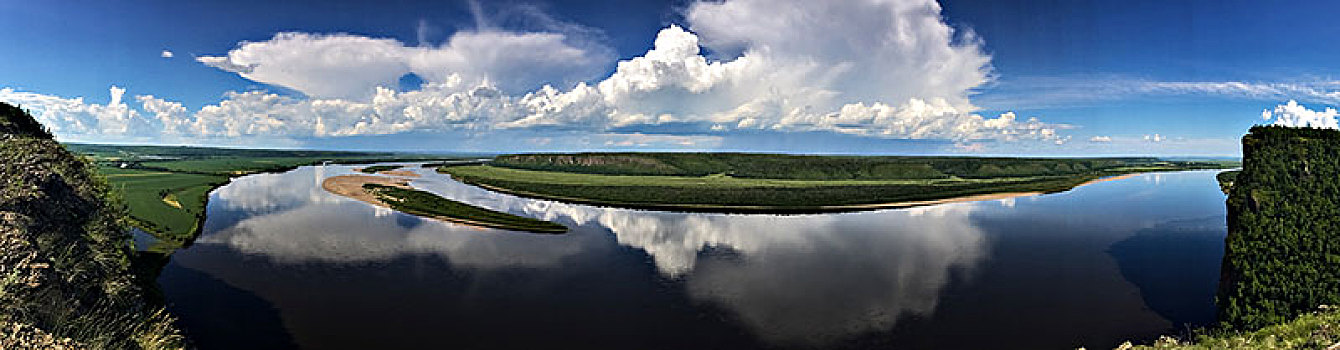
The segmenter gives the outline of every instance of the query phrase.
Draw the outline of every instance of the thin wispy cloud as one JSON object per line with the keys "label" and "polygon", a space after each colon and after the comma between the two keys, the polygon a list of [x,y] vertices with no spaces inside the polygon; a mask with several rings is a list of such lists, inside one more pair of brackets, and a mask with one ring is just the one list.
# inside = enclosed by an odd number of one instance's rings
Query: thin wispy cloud
{"label": "thin wispy cloud", "polygon": [[1153,97],[1216,97],[1274,102],[1278,101],[1295,100],[1334,105],[1340,105],[1340,81],[1317,80],[1269,82],[1225,81],[1156,81],[1115,76],[1076,76],[1072,77],[1028,77],[1008,79],[996,83],[993,90],[973,100],[986,107],[994,109],[1006,106],[1013,109],[1030,109],[1083,106],[1115,101],[1143,99]]}

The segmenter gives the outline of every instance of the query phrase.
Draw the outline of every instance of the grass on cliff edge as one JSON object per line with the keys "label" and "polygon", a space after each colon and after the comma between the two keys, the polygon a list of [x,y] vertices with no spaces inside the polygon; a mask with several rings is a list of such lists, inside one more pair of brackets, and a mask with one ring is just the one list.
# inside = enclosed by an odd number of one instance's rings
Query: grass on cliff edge
{"label": "grass on cliff edge", "polygon": [[1171,338],[1165,337],[1150,345],[1132,346],[1124,346],[1118,349],[1163,350],[1252,350],[1327,349],[1335,345],[1340,345],[1340,310],[1330,309],[1302,315],[1286,323],[1271,325],[1252,332],[1228,332],[1216,334],[1200,335],[1192,342],[1182,342]]}
{"label": "grass on cliff edge", "polygon": [[523,217],[474,206],[444,198],[425,191],[373,184],[364,184],[363,188],[396,210],[415,215],[461,220],[468,224],[511,230],[544,233],[563,233],[568,230],[565,226],[547,221]]}
{"label": "grass on cliff edge", "polygon": [[67,348],[109,349],[182,349],[182,336],[162,307],[146,299],[146,289],[153,288],[133,274],[129,235],[124,224],[124,210],[108,185],[94,170],[94,165],[66,150],[28,113],[12,105],[0,103],[0,160],[0,224],[0,288],[0,349]]}

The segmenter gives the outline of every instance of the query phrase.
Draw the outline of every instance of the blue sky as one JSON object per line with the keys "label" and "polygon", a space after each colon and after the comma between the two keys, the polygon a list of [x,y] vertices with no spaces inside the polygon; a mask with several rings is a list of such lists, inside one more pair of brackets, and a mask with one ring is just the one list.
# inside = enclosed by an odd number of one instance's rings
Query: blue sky
{"label": "blue sky", "polygon": [[1329,44],[1340,32],[1328,18],[1340,5],[1329,1],[1263,2],[1259,1],[873,0],[817,2],[796,0],[658,1],[239,1],[0,1],[1,29],[0,74],[0,101],[24,104],[67,141],[427,151],[717,150],[831,153],[1108,155],[1238,155],[1237,139],[1254,123],[1333,122],[1340,97],[1340,48]]}

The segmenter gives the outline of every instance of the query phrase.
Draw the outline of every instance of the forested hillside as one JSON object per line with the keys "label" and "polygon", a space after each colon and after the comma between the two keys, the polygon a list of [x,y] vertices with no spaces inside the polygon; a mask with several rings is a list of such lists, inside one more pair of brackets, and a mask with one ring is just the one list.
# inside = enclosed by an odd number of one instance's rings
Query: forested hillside
{"label": "forested hillside", "polygon": [[1230,329],[1252,329],[1283,322],[1319,306],[1340,304],[1340,131],[1333,130],[1290,128],[1274,126],[1256,126],[1243,139],[1243,168],[1233,181],[1228,202],[1228,233],[1218,300],[1221,322]]}
{"label": "forested hillside", "polygon": [[132,275],[129,236],[124,221],[124,211],[110,195],[107,185],[95,174],[91,165],[66,150],[32,117],[17,107],[0,102],[0,199],[0,349],[58,348],[141,349],[180,348],[181,336],[162,309],[146,302],[143,289]]}

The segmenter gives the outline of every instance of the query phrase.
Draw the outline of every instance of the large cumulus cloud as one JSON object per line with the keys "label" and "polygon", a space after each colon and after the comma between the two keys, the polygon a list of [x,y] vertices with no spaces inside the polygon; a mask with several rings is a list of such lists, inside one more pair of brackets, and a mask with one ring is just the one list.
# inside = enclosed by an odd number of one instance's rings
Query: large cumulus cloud
{"label": "large cumulus cloud", "polygon": [[1340,116],[1340,112],[1333,108],[1327,108],[1323,110],[1313,110],[1290,99],[1287,103],[1279,105],[1272,109],[1264,110],[1262,113],[1263,120],[1269,121],[1274,118],[1273,125],[1296,127],[1306,127],[1319,128],[1340,129],[1340,123],[1337,122],[1337,116]]}
{"label": "large cumulus cloud", "polygon": [[546,83],[563,83],[579,81],[595,77],[612,56],[608,50],[600,47],[582,47],[572,44],[563,33],[523,33],[489,30],[457,32],[441,45],[435,47],[407,46],[396,39],[376,38],[346,34],[279,33],[268,41],[244,42],[224,56],[198,56],[197,61],[216,68],[235,73],[249,80],[291,88],[314,98],[362,99],[371,95],[377,86],[395,86],[402,76],[413,73],[431,82],[443,82],[453,77],[466,79],[474,83],[489,82],[511,92],[536,88]]}
{"label": "large cumulus cloud", "polygon": [[[635,132],[661,125],[678,125],[681,133],[728,135],[735,130],[778,132],[828,132],[893,139],[992,140],[1042,139],[1060,142],[1054,125],[1008,113],[993,117],[979,115],[970,98],[974,89],[991,80],[990,57],[982,52],[980,39],[946,25],[935,0],[761,1],[696,2],[685,10],[685,26],[669,25],[656,36],[652,50],[615,64],[602,46],[574,38],[570,30],[515,32],[490,28],[457,32],[440,46],[408,46],[396,40],[345,34],[280,33],[266,42],[245,42],[225,55],[200,57],[199,61],[255,81],[290,88],[307,96],[293,97],[260,91],[227,93],[223,101],[191,113],[172,103],[147,96],[136,97],[144,113],[127,114],[148,127],[142,132],[177,135],[311,137],[388,134],[441,130],[559,129],[592,133]],[[418,91],[393,90],[398,78],[412,72],[428,82]],[[613,64],[614,72],[596,80],[591,73]],[[86,126],[82,131],[99,132],[101,126]]]}

